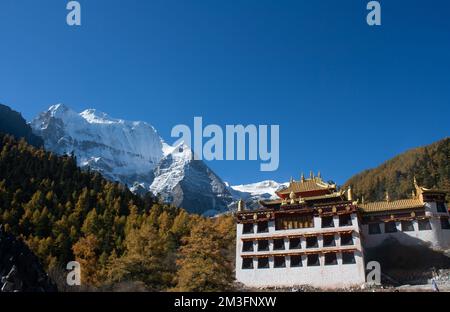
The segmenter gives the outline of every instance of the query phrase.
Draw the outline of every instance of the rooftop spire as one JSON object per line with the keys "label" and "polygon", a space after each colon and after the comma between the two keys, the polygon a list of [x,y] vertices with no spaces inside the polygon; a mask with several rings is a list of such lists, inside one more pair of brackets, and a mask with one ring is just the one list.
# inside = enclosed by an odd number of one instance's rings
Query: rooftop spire
{"label": "rooftop spire", "polygon": [[305,180],[304,174],[302,171],[301,176],[301,182],[304,182]]}
{"label": "rooftop spire", "polygon": [[389,202],[390,200],[389,194],[387,190],[385,195],[386,197],[386,201]]}
{"label": "rooftop spire", "polygon": [[352,201],[353,199],[352,189],[351,186],[349,186],[347,192],[347,200]]}
{"label": "rooftop spire", "polygon": [[312,169],[310,172],[310,178],[311,180],[314,176]]}

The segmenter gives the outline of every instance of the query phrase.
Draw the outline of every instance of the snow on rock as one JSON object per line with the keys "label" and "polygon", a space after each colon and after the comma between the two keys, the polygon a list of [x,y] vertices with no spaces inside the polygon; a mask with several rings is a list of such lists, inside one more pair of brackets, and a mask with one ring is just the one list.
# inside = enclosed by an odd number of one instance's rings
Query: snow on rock
{"label": "snow on rock", "polygon": [[237,185],[231,186],[227,183],[228,189],[232,195],[234,203],[241,199],[245,201],[248,209],[257,208],[259,200],[275,199],[278,198],[276,191],[280,190],[288,186],[289,184],[288,182],[284,183],[279,183],[270,179],[265,181],[249,184]]}
{"label": "snow on rock", "polygon": [[133,192],[140,193],[150,191],[175,205],[183,207],[189,211],[205,214],[212,214],[225,211],[232,200],[228,189],[218,176],[201,161],[192,160],[192,150],[182,143],[177,146],[172,146],[164,142],[155,129],[147,123],[139,121],[129,121],[112,118],[105,113],[90,108],[79,113],[62,104],[52,106],[46,111],[38,115],[31,123],[32,131],[43,138],[47,149],[59,154],[69,154],[74,153],[80,166],[101,172],[108,179],[128,185]]}

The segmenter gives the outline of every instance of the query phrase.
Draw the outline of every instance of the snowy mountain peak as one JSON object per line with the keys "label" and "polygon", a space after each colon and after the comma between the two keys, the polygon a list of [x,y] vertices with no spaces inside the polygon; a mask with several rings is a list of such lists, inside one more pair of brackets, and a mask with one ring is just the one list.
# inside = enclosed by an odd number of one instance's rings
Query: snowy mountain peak
{"label": "snowy mountain peak", "polygon": [[65,105],[60,103],[60,104],[53,105],[49,107],[46,113],[41,113],[56,118],[64,118],[73,117],[77,116],[77,113]]}
{"label": "snowy mountain peak", "polygon": [[101,172],[107,178],[131,186],[131,190],[138,192],[150,191],[177,206],[185,207],[188,211],[204,214],[213,214],[227,210],[228,206],[231,202],[231,195],[221,179],[208,167],[202,161],[194,160],[193,153],[190,147],[183,142],[173,146],[167,144],[150,124],[140,121],[129,121],[113,118],[106,114],[95,109],[87,109],[79,113],[62,104],[56,104],[37,116],[31,123],[33,131],[44,139],[46,148],[59,154],[67,154],[74,153],[80,166]]}
{"label": "snowy mountain peak", "polygon": [[240,200],[240,199],[244,200],[249,208],[257,208],[259,200],[269,199],[273,199],[277,198],[276,192],[288,186],[290,183],[279,183],[275,181],[271,180],[266,180],[260,182],[242,185],[238,185],[230,186],[228,184],[228,189],[232,195],[234,201]]}
{"label": "snowy mountain peak", "polygon": [[81,166],[87,166],[102,173],[108,178],[128,184],[134,183],[136,178],[152,179],[154,169],[163,156],[162,149],[162,140],[152,126],[143,123],[111,118],[106,114],[93,109],[87,109],[79,114],[63,104],[58,104],[52,106],[45,112],[36,117],[31,123],[34,132],[44,138],[46,148],[60,154],[66,154],[74,152]]}

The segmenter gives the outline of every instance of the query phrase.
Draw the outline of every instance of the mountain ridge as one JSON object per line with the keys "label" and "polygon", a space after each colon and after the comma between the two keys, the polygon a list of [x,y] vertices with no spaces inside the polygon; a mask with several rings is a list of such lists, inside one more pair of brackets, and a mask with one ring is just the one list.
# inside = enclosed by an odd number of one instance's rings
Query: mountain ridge
{"label": "mountain ridge", "polygon": [[13,135],[17,138],[23,138],[30,144],[34,146],[39,147],[44,145],[44,141],[38,136],[34,135],[30,126],[22,116],[19,112],[15,111],[6,105],[0,104],[0,133],[4,133]]}
{"label": "mountain ridge", "polygon": [[[210,215],[228,210],[228,206],[232,199],[222,180],[204,162],[193,159],[191,149],[185,144],[178,146],[171,146],[164,141],[153,126],[145,122],[112,118],[107,114],[91,108],[78,113],[63,104],[51,105],[48,110],[39,114],[31,123],[34,133],[44,138],[46,149],[61,155],[72,153],[76,156],[79,166],[100,172],[109,179],[130,186],[131,190],[141,193],[149,191],[163,200],[184,208],[191,212]],[[202,181],[210,181],[209,185]]]}

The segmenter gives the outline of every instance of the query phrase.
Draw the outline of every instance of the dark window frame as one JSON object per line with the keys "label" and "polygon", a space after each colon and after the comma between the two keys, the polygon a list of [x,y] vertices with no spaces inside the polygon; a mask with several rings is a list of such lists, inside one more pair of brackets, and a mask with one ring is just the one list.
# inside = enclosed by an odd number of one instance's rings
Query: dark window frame
{"label": "dark window frame", "polygon": [[[285,242],[283,238],[278,238],[280,239],[273,239],[273,250],[285,250]],[[278,246],[277,244],[282,244]]]}
{"label": "dark window frame", "polygon": [[257,223],[257,233],[265,233],[269,232],[269,228],[268,221],[261,221]]}
{"label": "dark window frame", "polygon": [[[303,265],[302,260],[302,256],[300,255],[291,255],[290,258],[290,267],[302,267]],[[293,259],[297,259],[294,261],[293,260]],[[297,261],[298,259],[298,263]],[[293,264],[294,263],[294,266]]]}
{"label": "dark window frame", "polygon": [[[242,247],[242,252],[253,252],[254,250],[254,242],[252,241],[244,241]],[[251,246],[251,247],[248,246],[252,245]]]}
{"label": "dark window frame", "polygon": [[405,221],[401,221],[401,228],[402,232],[413,232],[415,231],[413,221],[409,221],[403,220]]}
{"label": "dark window frame", "polygon": [[[242,269],[254,269],[253,258],[243,258],[242,265]],[[250,265],[246,266],[246,262],[250,263]]]}
{"label": "dark window frame", "polygon": [[440,219],[441,229],[444,230],[450,230],[450,222],[449,218],[442,218]]}
{"label": "dark window frame", "polygon": [[244,223],[243,226],[242,234],[254,234],[254,224],[252,223]]}
{"label": "dark window frame", "polygon": [[[354,252],[344,252],[346,253],[342,253],[342,263],[343,265],[354,264],[356,263],[356,259],[355,254]],[[348,259],[349,258],[351,259]]]}
{"label": "dark window frame", "polygon": [[[286,266],[286,257],[284,256],[274,256],[274,268],[285,268]],[[282,259],[282,263],[278,262]]]}
{"label": "dark window frame", "polygon": [[351,214],[344,214],[339,216],[339,226],[342,227],[347,226],[351,226],[353,225],[352,221]]}
{"label": "dark window frame", "polygon": [[341,233],[340,236],[340,245],[343,246],[351,246],[355,244],[352,233],[348,234]]}
{"label": "dark window frame", "polygon": [[[324,256],[324,265],[327,266],[337,265],[338,264],[337,255],[336,253],[326,253]],[[330,259],[331,257],[332,259]],[[331,260],[331,262],[329,261]]]}
{"label": "dark window frame", "polygon": [[[319,247],[318,242],[318,237],[316,236],[310,236],[306,237],[306,248],[317,248]],[[312,245],[310,244],[312,239],[314,240],[314,244]]]}
{"label": "dark window frame", "polygon": [[418,220],[418,227],[419,231],[433,230],[432,229],[431,223],[429,219],[421,219],[423,220]]}
{"label": "dark window frame", "polygon": [[397,233],[398,231],[397,226],[397,222],[395,221],[387,221],[389,222],[385,222],[385,233]]}
{"label": "dark window frame", "polygon": [[[299,238],[290,238],[289,241],[289,247],[290,251],[292,249],[299,249],[303,248],[301,246],[301,239]],[[293,244],[293,241],[297,241],[298,239],[298,244],[296,245]]]}
{"label": "dark window frame", "polygon": [[437,212],[442,213],[447,213],[448,211],[445,205],[445,202],[436,202],[436,206]]}
{"label": "dark window frame", "polygon": [[[321,228],[334,228],[334,220],[333,216],[323,216],[325,217],[321,217]],[[325,223],[324,221],[325,219]]]}
{"label": "dark window frame", "polygon": [[[313,266],[320,266],[320,258],[318,254],[309,254],[311,255],[307,255],[307,265],[308,267]],[[314,261],[316,257],[317,261]],[[314,260],[311,260],[312,259]]]}
{"label": "dark window frame", "polygon": [[[369,229],[368,227],[369,235],[374,235],[381,234],[381,228],[380,223],[369,223]],[[374,232],[374,228],[376,225],[376,229]]]}
{"label": "dark window frame", "polygon": [[[336,246],[336,240],[334,235],[324,235],[323,238],[323,247],[332,247]],[[328,239],[331,242],[329,243],[328,244]]]}
{"label": "dark window frame", "polygon": [[[270,247],[269,246],[269,240],[258,240],[257,243],[257,251],[269,251]],[[264,242],[264,245],[260,243]]]}
{"label": "dark window frame", "polygon": [[[260,257],[262,258],[258,258],[258,263],[257,268],[260,269],[268,269],[270,268],[269,259],[268,257]],[[265,260],[263,264],[262,261],[262,260]]]}

